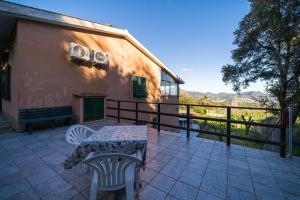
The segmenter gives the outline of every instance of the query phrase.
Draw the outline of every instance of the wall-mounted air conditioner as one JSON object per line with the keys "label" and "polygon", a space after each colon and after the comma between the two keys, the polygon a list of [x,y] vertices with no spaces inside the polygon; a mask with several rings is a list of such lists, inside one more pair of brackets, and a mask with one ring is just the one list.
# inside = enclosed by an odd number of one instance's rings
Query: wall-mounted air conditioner
{"label": "wall-mounted air conditioner", "polygon": [[70,45],[70,55],[71,59],[85,61],[89,61],[90,59],[90,53],[88,48],[84,46],[71,42]]}
{"label": "wall-mounted air conditioner", "polygon": [[96,50],[93,50],[92,61],[93,65],[96,65],[105,66],[105,67],[109,65],[109,60],[108,55],[107,53]]}

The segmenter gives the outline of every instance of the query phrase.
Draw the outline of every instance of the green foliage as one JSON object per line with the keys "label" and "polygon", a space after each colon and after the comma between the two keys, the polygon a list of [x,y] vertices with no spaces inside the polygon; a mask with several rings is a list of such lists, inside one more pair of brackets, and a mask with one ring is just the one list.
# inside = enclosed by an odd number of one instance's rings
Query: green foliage
{"label": "green foliage", "polygon": [[244,88],[248,87],[250,83],[259,80],[267,81],[269,87],[267,92],[278,100],[280,107],[284,109],[288,106],[293,106],[296,113],[300,113],[300,19],[300,1],[282,0],[250,0],[251,8],[248,14],[243,18],[234,34],[235,36],[234,44],[238,47],[232,51],[232,57],[234,61],[234,65],[226,65],[222,67],[223,81],[233,85],[234,90],[239,91]]}
{"label": "green foliage", "polygon": [[[275,115],[266,111],[262,110],[237,109],[232,109],[232,118],[236,120],[242,120],[242,116],[245,116],[246,118],[251,116],[253,120],[259,122],[265,119]],[[226,109],[220,108],[209,107],[201,106],[191,106],[190,109],[191,109],[191,113],[198,116],[202,116],[220,118],[225,118],[226,116]],[[184,104],[206,105],[225,106],[229,106],[229,104],[227,103],[217,103],[210,101],[207,97],[199,98],[195,98],[187,96],[182,93],[180,93],[179,98],[179,103]],[[253,104],[247,103],[249,104],[242,103],[244,104],[239,104],[239,106],[243,106],[254,107],[258,106],[258,104]],[[185,113],[186,111],[186,106],[179,106],[180,113]],[[216,114],[213,116],[209,115],[211,114]],[[222,116],[224,117],[218,117],[218,115]]]}
{"label": "green foliage", "polygon": [[[251,121],[274,124],[278,122],[279,116],[272,113],[266,112],[265,110],[237,109],[232,109],[232,119],[243,121],[243,116],[245,121]],[[231,124],[231,134],[236,135],[258,139],[267,140],[273,130],[269,128],[261,128],[253,126],[247,127],[244,125]],[[193,115],[206,117],[219,118],[226,118],[226,109],[220,108],[216,108],[197,106],[191,106],[190,108]],[[226,123],[222,122],[200,120],[195,118],[193,121],[194,124],[201,124],[201,129],[204,130],[214,132],[220,134],[226,134]],[[224,103],[223,104],[211,102],[207,97],[201,98],[196,98],[185,96],[184,94],[180,94],[180,98],[179,99],[180,103],[185,104],[219,105],[229,105]],[[232,144],[238,144],[255,148],[262,148],[263,144],[241,140],[236,139],[232,139]],[[200,133],[199,136],[200,137],[211,139],[224,141],[226,139],[219,136],[209,135]],[[185,113],[187,107],[183,106],[179,108],[181,113]],[[246,104],[246,106],[251,107],[257,106],[257,104]],[[210,115],[215,114],[214,117]]]}
{"label": "green foliage", "polygon": [[192,108],[194,112],[202,116],[205,115],[206,115],[207,111],[207,109],[203,107],[195,107],[193,108]]}

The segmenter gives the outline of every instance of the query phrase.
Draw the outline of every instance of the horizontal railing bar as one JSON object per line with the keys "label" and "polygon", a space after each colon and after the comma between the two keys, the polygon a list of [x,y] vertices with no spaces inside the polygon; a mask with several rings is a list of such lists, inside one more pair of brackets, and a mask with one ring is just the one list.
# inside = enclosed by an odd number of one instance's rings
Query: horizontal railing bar
{"label": "horizontal railing bar", "polygon": [[114,110],[118,110],[118,108],[114,107],[106,107],[106,109]]}
{"label": "horizontal railing bar", "polygon": [[185,130],[187,130],[186,127],[183,127],[172,125],[160,123],[161,127],[162,126],[178,129]]}
{"label": "horizontal railing bar", "polygon": [[[123,100],[120,100],[121,103],[134,103],[149,104],[158,104],[158,102],[152,102],[138,101]],[[106,99],[106,101],[114,102],[118,102],[118,100],[110,99]]]}
{"label": "horizontal railing bar", "polygon": [[[256,122],[251,122],[236,120],[231,120],[215,118],[204,117],[192,116],[189,118],[196,119],[211,121],[223,122],[224,123],[229,122],[233,124],[240,124],[249,125],[265,127],[274,128],[281,128],[281,126],[276,124],[272,124]],[[182,118],[186,118],[186,116],[182,116]]]}
{"label": "horizontal railing bar", "polygon": [[[233,124],[240,124],[257,126],[273,128],[281,128],[281,126],[280,125],[263,123],[255,122],[249,122],[237,120],[230,120],[218,118],[202,117],[196,116],[192,116],[189,118],[193,119],[197,119],[211,121],[223,122],[224,123],[229,122]],[[187,118],[187,116],[178,114],[166,113],[161,112],[160,114],[162,115],[169,116],[184,118]],[[158,113],[154,111],[150,111],[140,110],[137,112],[141,113],[156,114]],[[133,109],[128,109],[120,108],[121,111],[135,112],[135,110]],[[107,109],[117,110],[117,108],[111,107],[107,107]]]}
{"label": "horizontal railing bar", "polygon": [[[120,108],[119,110],[122,111],[135,112],[136,112],[135,109],[130,109]],[[114,110],[118,110],[118,109],[119,108],[111,107],[105,107],[108,109]]]}
{"label": "horizontal railing bar", "polygon": [[[135,119],[131,118],[124,117],[120,117],[120,119],[130,120],[131,121],[135,121]],[[118,116],[112,115],[105,115],[108,117],[114,118],[118,118]]]}
{"label": "horizontal railing bar", "polygon": [[150,124],[154,125],[158,125],[158,123],[156,122],[152,122],[145,120],[138,120],[138,122],[141,122]]}
{"label": "horizontal railing bar", "polygon": [[[145,120],[138,120],[138,122],[142,122],[151,124],[155,125],[159,125],[158,124],[157,122],[152,122]],[[120,119],[130,120],[131,121],[135,121],[135,119],[131,118],[124,117],[120,117]],[[107,115],[107,117],[115,118],[119,118],[117,116],[113,115]]]}
{"label": "horizontal railing bar", "polygon": [[[144,113],[153,114],[157,114],[157,112],[148,111],[142,110],[138,110],[138,113]],[[119,109],[120,111],[137,112],[136,111],[135,109],[129,109],[121,108]],[[116,110],[118,110],[118,109],[118,108],[112,107],[107,107],[107,109]]]}
{"label": "horizontal railing bar", "polygon": [[276,124],[261,123],[257,122],[250,122],[235,120],[230,120],[231,123],[238,124],[243,124],[247,125],[260,126],[264,127],[277,128],[281,128],[281,126]]}
{"label": "horizontal railing bar", "polygon": [[139,113],[142,113],[153,114],[157,115],[157,112],[150,111],[142,110],[138,110]]}
{"label": "horizontal railing bar", "polygon": [[[160,123],[161,126],[169,127],[174,128],[186,130],[186,128],[184,127],[177,126],[166,124],[164,124]],[[124,119],[128,120],[135,121],[135,119],[124,117],[120,117],[120,119]],[[139,122],[144,122],[153,124],[157,124],[159,123],[144,121],[146,120],[139,120]],[[106,115],[109,117],[113,118],[117,118],[117,116],[111,115]]]}
{"label": "horizontal railing bar", "polygon": [[[195,106],[194,107],[198,106],[199,107],[204,107],[221,108],[226,108],[239,109],[256,110],[274,111],[280,111],[280,109],[272,108],[254,107],[250,107],[232,106],[219,106],[215,105],[197,104],[190,104],[172,103],[168,103],[152,102],[148,102],[134,101],[124,100],[120,100],[120,102],[129,103],[133,103],[150,104],[158,104],[158,103],[162,105],[170,105],[181,106],[185,106],[190,105],[191,107]],[[118,102],[118,100],[110,99],[105,100],[107,101],[114,102]]]}
{"label": "horizontal railing bar", "polygon": [[273,141],[267,140],[256,139],[244,137],[235,135],[231,135],[231,139],[232,138],[243,140],[247,140],[249,141],[261,143],[275,145],[279,145],[277,146],[281,145],[280,142]]}
{"label": "horizontal railing bar", "polygon": [[118,110],[122,111],[133,112],[137,112],[133,109],[129,109],[121,108]]}
{"label": "horizontal railing bar", "polygon": [[[263,140],[250,138],[234,135],[230,135],[231,138],[240,139],[240,140],[244,140],[261,143],[265,144],[278,145],[276,146],[284,145],[286,144],[280,144],[280,142],[273,141],[267,140]],[[217,133],[214,132],[190,128],[189,130],[192,131],[204,134],[211,135],[226,137],[227,137],[227,134]],[[187,128],[186,127],[182,127],[173,125],[165,124],[161,123],[160,125],[162,126],[179,129],[183,130],[187,130]],[[139,120],[137,121],[151,124],[159,124],[156,122],[151,122],[144,120]],[[135,119],[124,117],[120,117],[120,119],[130,120],[131,121],[135,121]],[[117,118],[117,116],[111,115],[106,115],[109,117],[113,118]]]}
{"label": "horizontal railing bar", "polygon": [[[177,114],[168,113],[160,112],[160,115],[169,116],[177,117],[181,117],[183,115]],[[186,118],[186,117],[185,116],[185,118]]]}
{"label": "horizontal railing bar", "polygon": [[[249,141],[263,143],[265,144],[280,145],[280,142],[273,141],[267,140],[262,140],[258,139],[250,138],[234,135],[230,135],[231,138],[239,139],[243,140],[247,140]],[[227,134],[217,133],[209,131],[205,131],[200,129],[201,130],[197,129],[193,129],[191,128],[188,130],[201,133],[210,135],[214,135],[218,136],[227,137]]]}
{"label": "horizontal railing bar", "polygon": [[[211,121],[223,122],[227,122],[227,119],[216,118],[204,117],[194,116],[189,117],[192,119],[197,119]],[[183,115],[182,119],[183,118],[185,118],[187,117]]]}
{"label": "horizontal railing bar", "polygon": [[106,114],[107,117],[114,118],[118,118],[118,116]]}
{"label": "horizontal railing bar", "polygon": [[188,130],[192,131],[205,134],[218,136],[227,137],[227,135],[225,134],[212,132],[210,131],[195,129],[191,128]]}

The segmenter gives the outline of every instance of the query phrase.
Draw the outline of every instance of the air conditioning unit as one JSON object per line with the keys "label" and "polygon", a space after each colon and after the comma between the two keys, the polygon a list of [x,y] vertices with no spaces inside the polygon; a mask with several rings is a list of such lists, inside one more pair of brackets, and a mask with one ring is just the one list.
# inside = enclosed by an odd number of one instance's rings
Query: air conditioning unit
{"label": "air conditioning unit", "polygon": [[88,48],[86,47],[72,42],[71,44],[70,42],[70,55],[71,59],[85,61],[89,61],[90,59],[90,53]]}
{"label": "air conditioning unit", "polygon": [[109,65],[109,61],[108,54],[97,50],[93,50],[92,61],[93,65],[107,66]]}

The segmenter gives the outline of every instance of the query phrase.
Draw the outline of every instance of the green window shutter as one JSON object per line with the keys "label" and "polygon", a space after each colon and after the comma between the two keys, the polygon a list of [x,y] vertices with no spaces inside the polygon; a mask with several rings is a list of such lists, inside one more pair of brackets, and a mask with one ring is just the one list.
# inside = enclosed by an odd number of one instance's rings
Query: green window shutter
{"label": "green window shutter", "polygon": [[147,89],[146,78],[137,76],[134,76],[133,79],[133,96],[136,97],[147,97],[148,94]]}

